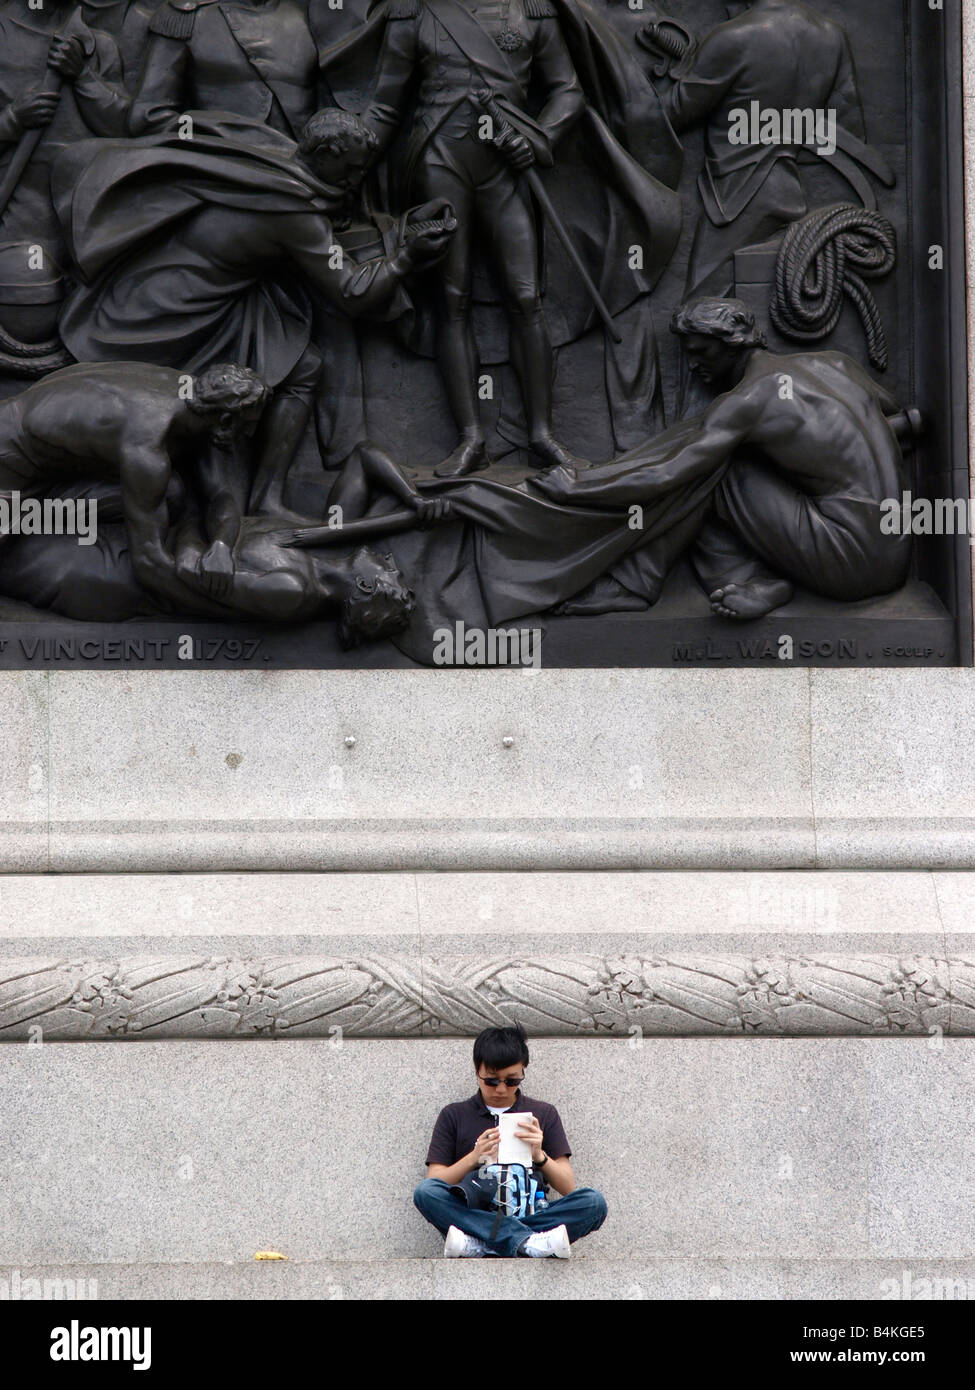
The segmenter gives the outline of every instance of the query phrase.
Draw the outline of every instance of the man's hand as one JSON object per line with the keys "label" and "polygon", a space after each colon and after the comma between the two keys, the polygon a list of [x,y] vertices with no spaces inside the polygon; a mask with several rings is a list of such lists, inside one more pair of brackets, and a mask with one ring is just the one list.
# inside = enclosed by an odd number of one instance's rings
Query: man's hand
{"label": "man's hand", "polygon": [[532,147],[526,138],[518,133],[510,126],[506,126],[502,132],[496,136],[493,142],[495,146],[503,156],[515,169],[522,170],[531,166],[535,161],[535,156]]}
{"label": "man's hand", "polygon": [[199,572],[204,589],[215,599],[226,599],[231,593],[234,568],[232,553],[226,542],[218,540],[212,543],[200,559]]}
{"label": "man's hand", "polygon": [[80,40],[76,37],[66,38],[55,35],[50,45],[47,62],[48,66],[59,72],[66,82],[73,83],[83,72],[87,64],[87,58]]}
{"label": "man's hand", "polygon": [[187,544],[180,548],[175,557],[175,575],[180,582],[186,584],[191,590],[197,590],[201,587],[199,566],[201,557],[198,546]]}
{"label": "man's hand", "polygon": [[447,497],[426,497],[416,492],[410,499],[411,504],[416,512],[419,526],[425,528],[452,518],[452,505]]}
{"label": "man's hand", "polygon": [[483,1132],[477,1141],[472,1152],[472,1157],[476,1160],[475,1166],[479,1167],[484,1163],[496,1161],[500,1139],[500,1128],[493,1128]]}
{"label": "man's hand", "polygon": [[402,248],[409,269],[420,269],[433,264],[445,254],[457,225],[452,208],[442,200],[429,202],[412,209],[408,213]]}
{"label": "man's hand", "polygon": [[59,98],[58,93],[35,91],[18,98],[10,104],[9,111],[17,127],[22,130],[43,127],[50,123],[57,109]]}
{"label": "man's hand", "polygon": [[538,1162],[543,1156],[543,1132],[537,1119],[533,1116],[526,1116],[517,1126],[515,1132],[516,1137],[530,1143],[533,1162]]}
{"label": "man's hand", "polygon": [[694,41],[689,31],[680,23],[662,10],[651,0],[642,0],[643,14],[649,16],[649,21],[638,30],[636,36],[637,43],[649,52],[657,62],[651,71],[657,77],[674,76],[674,69],[684,59],[694,46]]}
{"label": "man's hand", "polygon": [[172,599],[181,594],[185,595],[178,582],[175,559],[159,544],[151,544],[139,548],[135,547],[130,550],[135,577],[142,587],[153,593]]}

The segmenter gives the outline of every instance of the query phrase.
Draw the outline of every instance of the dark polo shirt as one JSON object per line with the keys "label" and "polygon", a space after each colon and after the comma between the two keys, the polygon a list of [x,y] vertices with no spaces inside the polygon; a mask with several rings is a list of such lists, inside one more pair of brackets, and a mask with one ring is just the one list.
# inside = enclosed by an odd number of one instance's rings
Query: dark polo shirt
{"label": "dark polo shirt", "polygon": [[[437,1118],[425,1163],[450,1166],[472,1151],[478,1138],[488,1128],[496,1127],[496,1120],[482,1100],[479,1092],[468,1100],[452,1103],[443,1108]],[[543,1132],[543,1151],[551,1158],[569,1157],[571,1153],[562,1122],[555,1107],[543,1101],[525,1096],[519,1088],[515,1101],[510,1108],[511,1113],[528,1112],[534,1114]]]}

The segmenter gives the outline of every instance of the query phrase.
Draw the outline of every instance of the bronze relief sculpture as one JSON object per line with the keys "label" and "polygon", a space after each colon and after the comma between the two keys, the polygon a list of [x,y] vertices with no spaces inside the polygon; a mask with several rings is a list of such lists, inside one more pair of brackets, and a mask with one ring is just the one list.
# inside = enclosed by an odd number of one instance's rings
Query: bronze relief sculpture
{"label": "bronze relief sculpture", "polygon": [[[949,24],[906,0],[896,24],[875,0],[852,13],[780,0],[733,6],[674,0],[672,13],[644,0],[384,0],[332,8],[321,0],[2,0],[0,13],[0,622],[7,665],[144,663],[175,665],[697,664],[946,664],[971,661],[958,192],[954,116],[922,91],[959,61]],[[512,630],[538,633],[530,644],[483,640]]]}

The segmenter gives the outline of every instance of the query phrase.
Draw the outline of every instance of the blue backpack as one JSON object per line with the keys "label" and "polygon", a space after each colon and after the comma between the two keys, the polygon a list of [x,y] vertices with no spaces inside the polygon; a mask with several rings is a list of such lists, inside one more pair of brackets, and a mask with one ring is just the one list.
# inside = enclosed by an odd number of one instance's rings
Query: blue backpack
{"label": "blue backpack", "polygon": [[544,1210],[548,1205],[547,1191],[543,1179],[536,1169],[519,1164],[503,1164],[494,1163],[485,1165],[467,1174],[457,1186],[462,1190],[468,1205],[473,1209],[492,1210],[497,1213],[495,1232],[503,1216],[508,1215],[521,1219],[527,1215]]}

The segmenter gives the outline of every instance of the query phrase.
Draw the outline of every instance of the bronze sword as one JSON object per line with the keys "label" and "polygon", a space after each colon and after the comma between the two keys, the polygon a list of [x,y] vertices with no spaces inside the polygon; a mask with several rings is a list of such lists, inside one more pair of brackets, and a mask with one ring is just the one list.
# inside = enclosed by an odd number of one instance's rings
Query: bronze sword
{"label": "bronze sword", "polygon": [[[616,343],[622,342],[622,338],[585,265],[580,254],[573,244],[541,181],[539,174],[532,166],[521,171],[534,195],[545,212],[554,231],[579,274],[607,331]],[[496,134],[503,134],[507,131],[516,133],[489,90],[485,88],[475,93],[475,97],[492,119]]]}

